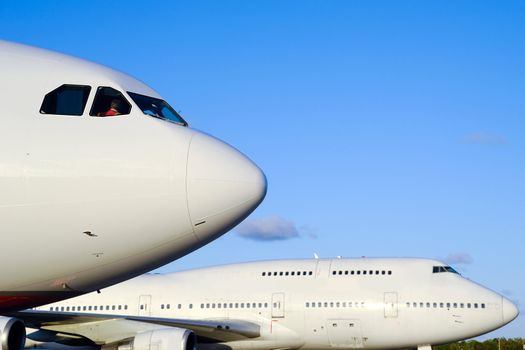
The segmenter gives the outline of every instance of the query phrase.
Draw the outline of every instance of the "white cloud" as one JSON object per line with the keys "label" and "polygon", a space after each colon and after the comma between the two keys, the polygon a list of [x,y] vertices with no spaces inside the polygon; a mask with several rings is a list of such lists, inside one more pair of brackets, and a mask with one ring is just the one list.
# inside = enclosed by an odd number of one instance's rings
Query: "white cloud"
{"label": "white cloud", "polygon": [[444,259],[447,264],[456,265],[468,265],[472,263],[473,262],[473,258],[467,253],[453,253],[455,254],[450,254]]}
{"label": "white cloud", "polygon": [[285,240],[299,237],[300,235],[298,230],[293,223],[280,216],[272,216],[263,218],[247,220],[239,225],[236,229],[236,231],[241,237],[258,241],[268,241]]}
{"label": "white cloud", "polygon": [[503,145],[508,142],[506,138],[502,136],[498,135],[490,134],[482,132],[477,132],[468,135],[464,137],[463,141],[468,144],[489,145]]}

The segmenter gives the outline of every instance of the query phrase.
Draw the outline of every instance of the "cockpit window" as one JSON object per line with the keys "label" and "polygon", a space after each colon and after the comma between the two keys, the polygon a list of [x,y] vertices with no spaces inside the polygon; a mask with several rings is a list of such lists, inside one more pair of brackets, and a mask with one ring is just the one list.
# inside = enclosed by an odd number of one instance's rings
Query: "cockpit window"
{"label": "cockpit window", "polygon": [[456,270],[449,266],[433,266],[433,271],[431,272],[435,273],[448,272],[459,274]]}
{"label": "cockpit window", "polygon": [[129,95],[142,111],[144,114],[172,122],[182,125],[187,126],[186,122],[166,101],[159,99],[135,93],[127,91]]}
{"label": "cockpit window", "polygon": [[45,95],[40,111],[41,114],[69,115],[74,116],[79,116],[83,114],[91,88],[90,86],[64,84]]}
{"label": "cockpit window", "polygon": [[121,92],[110,87],[99,87],[96,94],[93,105],[90,112],[90,116],[109,117],[129,114],[131,109],[131,104],[129,103]]}

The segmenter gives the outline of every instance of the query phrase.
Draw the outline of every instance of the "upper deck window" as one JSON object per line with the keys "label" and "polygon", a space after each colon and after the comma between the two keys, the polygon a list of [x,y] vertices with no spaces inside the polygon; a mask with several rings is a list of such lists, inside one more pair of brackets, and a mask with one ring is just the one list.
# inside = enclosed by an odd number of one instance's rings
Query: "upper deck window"
{"label": "upper deck window", "polygon": [[186,122],[166,101],[159,99],[135,93],[127,91],[129,95],[142,111],[144,114],[148,115],[165,120],[182,125],[187,126]]}
{"label": "upper deck window", "polygon": [[130,103],[129,103],[121,92],[110,87],[99,87],[96,94],[93,105],[91,109],[90,114],[92,116],[108,117],[113,116],[125,115],[130,113],[131,107]]}
{"label": "upper deck window", "polygon": [[79,116],[83,114],[91,88],[90,86],[64,84],[45,95],[40,111],[41,114],[69,115],[74,116]]}

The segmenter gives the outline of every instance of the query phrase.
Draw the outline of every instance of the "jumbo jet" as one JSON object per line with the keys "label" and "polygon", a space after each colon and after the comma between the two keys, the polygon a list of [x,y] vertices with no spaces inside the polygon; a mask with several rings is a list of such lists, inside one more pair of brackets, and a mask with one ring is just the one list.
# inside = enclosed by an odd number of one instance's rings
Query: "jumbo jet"
{"label": "jumbo jet", "polygon": [[190,128],[182,117],[155,91],[143,83],[125,74],[91,62],[58,53],[0,40],[0,239],[2,251],[0,255],[0,312],[24,309],[93,291],[144,273],[193,251],[228,231],[253,211],[266,195],[266,179],[261,170],[238,150],[211,136]]}
{"label": "jumbo jet", "polygon": [[4,327],[2,338],[19,347],[23,344],[23,323],[38,330],[29,335],[28,347],[44,341],[72,345],[99,345],[104,350],[245,350],[295,349],[300,350],[329,349],[386,349],[415,348],[429,350],[431,346],[474,337],[501,327],[514,319],[518,313],[516,306],[504,297],[463,277],[448,265],[436,260],[400,258],[358,258],[266,261],[205,268],[163,275],[157,274],[145,275],[101,291],[17,314],[18,319],[4,318],[1,323],[14,325],[12,333]]}

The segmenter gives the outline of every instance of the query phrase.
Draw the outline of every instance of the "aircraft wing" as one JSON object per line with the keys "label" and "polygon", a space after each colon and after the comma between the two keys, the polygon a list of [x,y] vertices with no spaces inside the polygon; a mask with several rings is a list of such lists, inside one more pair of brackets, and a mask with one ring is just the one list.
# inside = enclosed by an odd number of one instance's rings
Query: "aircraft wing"
{"label": "aircraft wing", "polygon": [[40,329],[28,337],[36,341],[56,341],[60,343],[60,339],[77,341],[81,338],[97,344],[106,344],[130,338],[141,332],[168,327],[174,327],[192,330],[198,337],[217,342],[223,342],[260,337],[260,325],[250,321],[231,319],[212,319],[200,320],[163,318],[143,316],[106,315],[64,312],[57,312],[30,310],[12,313],[6,316],[15,317],[25,322],[27,327]]}

